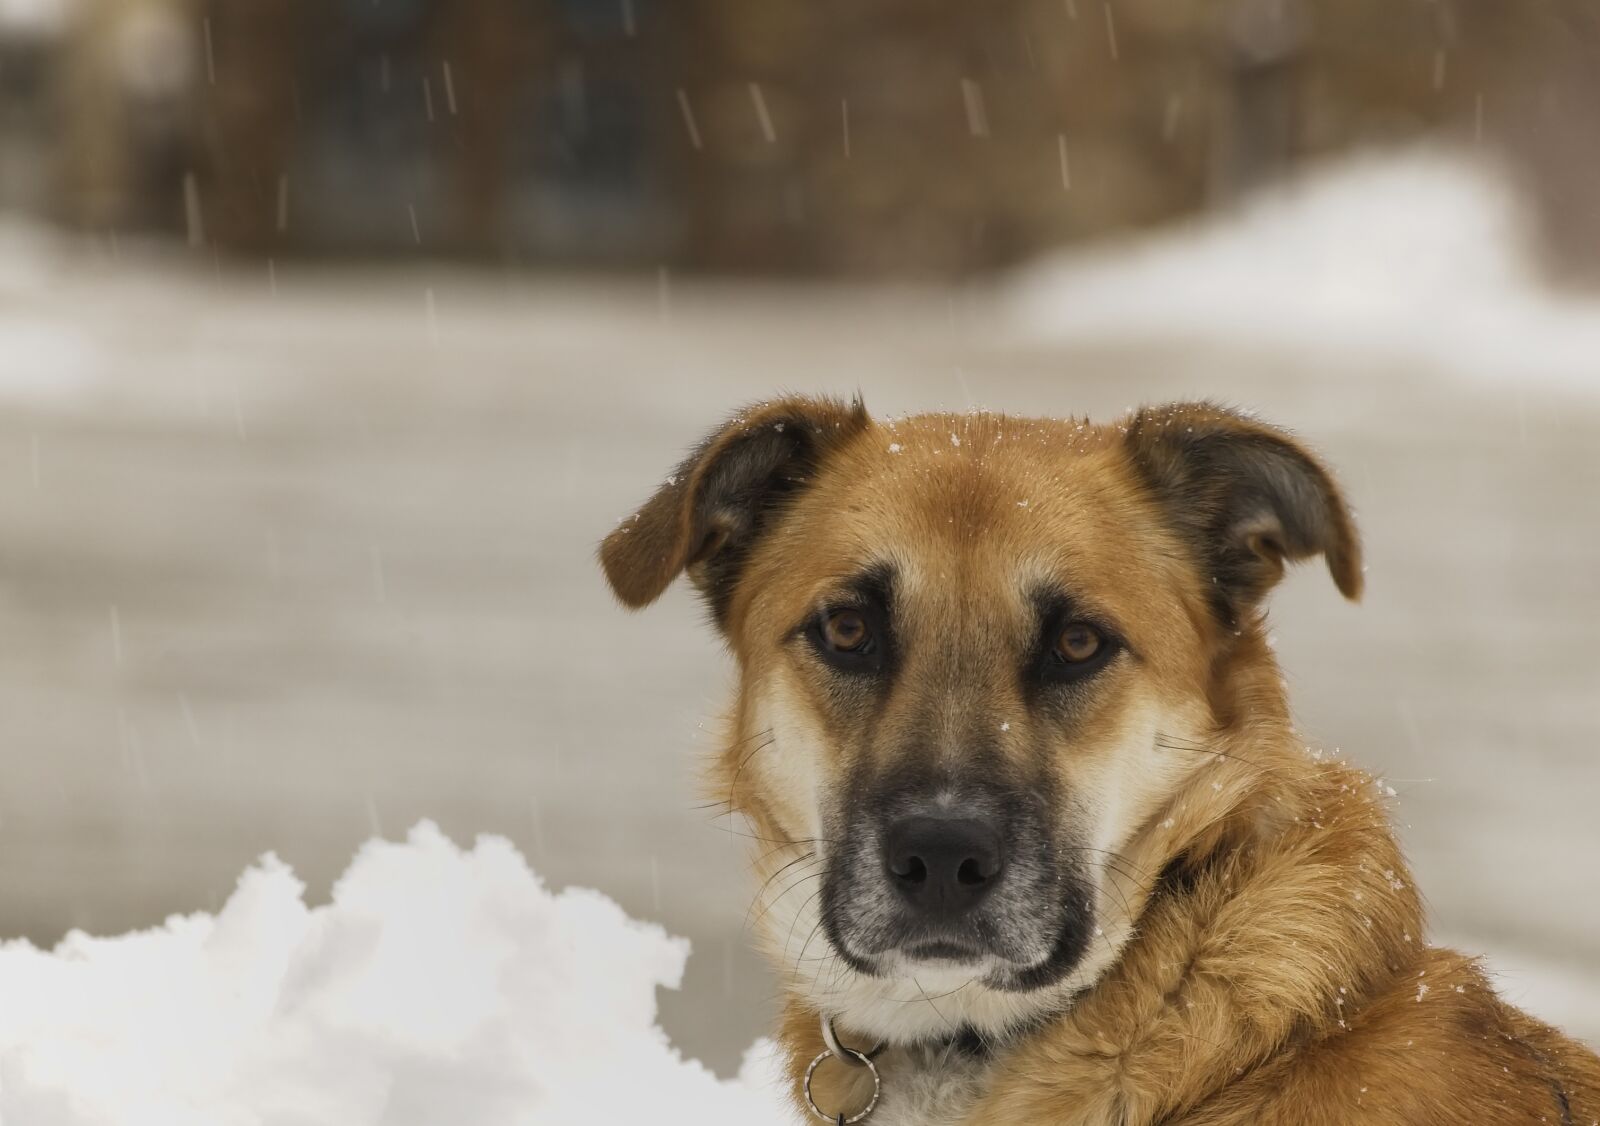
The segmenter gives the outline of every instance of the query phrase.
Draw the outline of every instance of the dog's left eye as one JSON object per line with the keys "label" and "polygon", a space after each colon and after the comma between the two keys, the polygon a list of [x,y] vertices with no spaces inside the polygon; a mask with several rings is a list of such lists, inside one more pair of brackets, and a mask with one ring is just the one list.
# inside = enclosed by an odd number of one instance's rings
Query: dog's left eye
{"label": "dog's left eye", "polygon": [[1091,660],[1099,654],[1104,643],[1104,637],[1095,627],[1085,622],[1076,621],[1068,624],[1063,628],[1056,639],[1055,652],[1060,659],[1070,664],[1080,664]]}
{"label": "dog's left eye", "polygon": [[1090,676],[1105,666],[1118,651],[1118,643],[1114,637],[1095,625],[1079,619],[1071,619],[1047,631],[1041,674],[1048,683],[1071,683]]}

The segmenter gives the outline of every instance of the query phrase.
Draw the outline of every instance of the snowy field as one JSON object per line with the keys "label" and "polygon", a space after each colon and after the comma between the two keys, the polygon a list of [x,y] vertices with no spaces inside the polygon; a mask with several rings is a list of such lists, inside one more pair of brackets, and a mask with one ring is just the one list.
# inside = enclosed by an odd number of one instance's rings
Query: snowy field
{"label": "snowy field", "polygon": [[[0,960],[0,1119],[18,1122],[425,1122],[473,1092],[482,1122],[627,1120],[574,1111],[574,1098],[630,1098],[601,1057],[658,1077],[659,1100],[692,1100],[707,1121],[763,1121],[760,1057],[734,1078],[771,1015],[774,985],[744,945],[744,840],[698,811],[695,764],[729,680],[725,658],[684,591],[639,617],[616,609],[591,562],[594,544],[708,426],[738,403],[782,389],[862,392],[875,412],[974,407],[1109,416],[1143,400],[1205,395],[1248,406],[1301,431],[1341,469],[1369,544],[1369,596],[1345,606],[1317,568],[1294,575],[1276,597],[1274,630],[1306,732],[1384,774],[1402,796],[1403,835],[1442,940],[1488,955],[1511,999],[1600,1042],[1600,657],[1600,302],[1542,287],[1513,200],[1492,180],[1441,159],[1360,162],[1203,227],[1040,264],[999,286],[957,290],[864,290],[645,278],[555,278],[430,264],[353,268],[218,263],[168,247],[83,240],[0,223],[0,906]],[[150,1011],[170,1013],[170,1042],[148,1036]]]}

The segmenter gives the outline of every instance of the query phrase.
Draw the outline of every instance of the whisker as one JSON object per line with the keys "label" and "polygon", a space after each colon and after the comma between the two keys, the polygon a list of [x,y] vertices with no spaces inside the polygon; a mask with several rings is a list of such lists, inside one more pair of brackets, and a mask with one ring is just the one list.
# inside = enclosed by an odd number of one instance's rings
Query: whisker
{"label": "whisker", "polygon": [[[1264,764],[1242,756],[1222,751],[1212,745],[1157,732],[1154,745],[1162,749],[1208,755],[1240,763],[1269,775],[1281,774],[1278,768]],[[1322,774],[1332,773],[1336,766],[1334,762],[1322,763],[1319,769],[1313,773]]]}
{"label": "whisker", "polygon": [[[734,776],[734,786],[737,782],[738,772],[753,755],[771,744],[770,739],[774,732],[772,728],[767,728],[727,744],[721,749],[723,753],[731,752],[751,741],[769,738],[769,742],[758,747],[743,759]],[[729,798],[717,799],[697,804],[691,808],[697,811],[716,809],[721,810],[718,817],[735,811],[733,800],[733,787],[730,786]]]}
{"label": "whisker", "polygon": [[[805,953],[811,942],[824,925],[820,917],[801,949],[795,963],[797,967],[805,961]],[[827,962],[827,955],[819,956],[819,964],[817,972],[812,979],[811,988],[814,989]]]}
{"label": "whisker", "polygon": [[730,783],[727,804],[732,807],[739,778],[745,767],[755,755],[775,744],[775,738],[769,738],[760,743],[756,747],[743,757],[736,769]]}
{"label": "whisker", "polygon": [[[761,921],[776,905],[780,901],[808,881],[818,878],[823,874],[819,868],[804,873],[765,903],[752,919],[748,909],[742,929],[749,930]],[[761,898],[759,893],[756,900],[751,903],[751,910]]]}
{"label": "whisker", "polygon": [[[779,867],[766,878],[757,893],[756,898],[760,896],[773,881],[797,864],[816,859],[817,855],[815,850],[807,849]],[[765,852],[756,862],[757,867],[768,858],[783,851],[786,846],[779,846]]]}
{"label": "whisker", "polygon": [[[930,1007],[944,1024],[953,1031],[957,1030],[954,1025],[947,1019],[934,1002],[934,998],[929,997],[918,980],[913,977],[912,981],[922,995],[922,999],[926,1001]],[[952,993],[959,991],[953,989]]]}
{"label": "whisker", "polygon": [[791,924],[791,928],[786,938],[781,961],[784,965],[789,965],[788,953],[795,928],[813,902],[823,893],[820,888],[803,904],[797,913],[795,919]]}
{"label": "whisker", "polygon": [[900,1004],[913,1004],[927,1001],[931,1007],[932,1001],[953,996],[977,983],[977,978],[973,977],[953,989],[941,994],[928,995],[913,977],[913,982],[921,992],[921,996],[910,998],[900,998],[888,997],[882,999],[888,1002]]}
{"label": "whisker", "polygon": [[1274,768],[1243,757],[1218,750],[1213,746],[1186,740],[1179,742],[1176,738],[1158,732],[1154,742],[1155,746],[1163,749],[1209,755],[1238,762],[1266,773],[1274,773]]}
{"label": "whisker", "polygon": [[[761,835],[736,831],[730,828],[726,835],[782,846],[800,846],[819,843],[832,845],[837,842],[827,838],[801,838],[795,839],[766,837]],[[719,834],[724,831],[718,830]]]}
{"label": "whisker", "polygon": [[[1119,852],[1085,846],[1066,845],[1061,847],[1072,851],[1093,852],[1105,856],[1131,868],[1141,875],[1148,878],[1159,878]],[[1123,875],[1131,875],[1124,871]]]}
{"label": "whisker", "polygon": [[833,962],[833,970],[827,988],[828,994],[837,994],[843,978],[852,971],[852,967],[841,957],[837,951],[829,951]]}

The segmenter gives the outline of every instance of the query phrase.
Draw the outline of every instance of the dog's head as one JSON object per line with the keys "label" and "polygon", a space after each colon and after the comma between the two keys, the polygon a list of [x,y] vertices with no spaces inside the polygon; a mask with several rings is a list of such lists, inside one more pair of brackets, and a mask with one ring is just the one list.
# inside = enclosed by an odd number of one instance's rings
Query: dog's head
{"label": "dog's head", "polygon": [[878,423],[858,404],[795,398],[756,406],[709,437],[644,506],[605,540],[600,559],[620,600],[642,607],[687,569],[739,662],[740,690],[714,784],[763,839],[761,915],[771,951],[792,987],[863,1032],[902,1039],[942,1033],[954,1022],[998,1032],[1089,983],[1110,962],[1135,921],[1114,879],[1134,837],[1152,831],[1207,761],[1214,734],[1282,698],[1259,628],[1259,603],[1288,562],[1323,553],[1339,590],[1354,598],[1361,588],[1360,548],[1343,500],[1325,469],[1283,432],[1203,403],[1142,411],[1119,424],[940,414]]}

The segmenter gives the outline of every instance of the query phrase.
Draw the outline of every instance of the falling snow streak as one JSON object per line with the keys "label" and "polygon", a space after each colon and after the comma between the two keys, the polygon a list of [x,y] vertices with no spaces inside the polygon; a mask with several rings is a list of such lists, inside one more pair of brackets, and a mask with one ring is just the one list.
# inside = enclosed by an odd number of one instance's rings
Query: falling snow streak
{"label": "falling snow streak", "polygon": [[749,84],[749,92],[758,122],[767,144],[775,144],[777,140],[777,134],[763,93],[759,84],[753,82]]}
{"label": "falling snow streak", "polygon": [[1070,191],[1072,184],[1067,139],[1065,133],[1059,133],[1058,138],[1058,152],[1060,177],[1063,190]]}
{"label": "falling snow streak", "polygon": [[975,137],[989,137],[989,124],[982,89],[976,81],[964,78],[961,82],[961,90],[970,134]]}
{"label": "falling snow streak", "polygon": [[698,129],[694,113],[686,91],[681,87],[676,90],[676,96],[692,148],[696,151],[701,151],[703,147],[700,133]]}
{"label": "falling snow streak", "polygon": [[659,318],[662,323],[670,322],[672,315],[672,301],[670,272],[666,266],[658,267],[657,276],[657,291],[658,313]]}
{"label": "falling snow streak", "polygon": [[197,248],[204,244],[204,232],[198,184],[194,172],[191,170],[184,173],[183,188],[187,241],[189,246]]}
{"label": "falling snow streak", "polygon": [[1114,62],[1120,59],[1117,33],[1114,14],[1109,2],[1104,5],[1105,19],[1110,57]]}
{"label": "falling snow streak", "polygon": [[448,111],[451,116],[457,116],[457,105],[451,65],[448,60],[442,60],[442,73]]}

